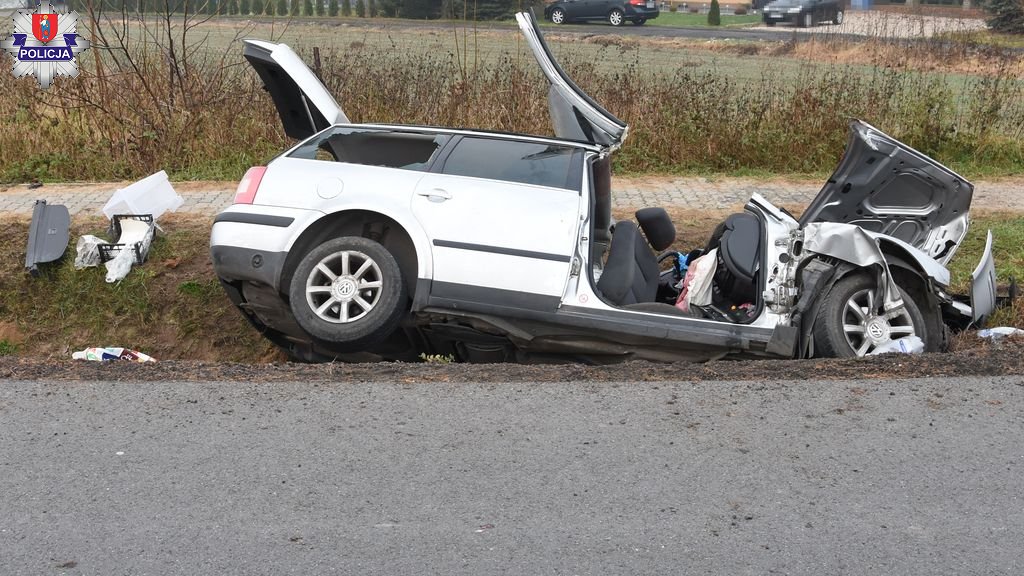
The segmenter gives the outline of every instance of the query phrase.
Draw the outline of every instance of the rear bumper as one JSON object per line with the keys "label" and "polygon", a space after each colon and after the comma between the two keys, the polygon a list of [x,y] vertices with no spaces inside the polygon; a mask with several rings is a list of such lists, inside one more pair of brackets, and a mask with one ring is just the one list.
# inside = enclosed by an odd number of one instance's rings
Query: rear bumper
{"label": "rear bumper", "polygon": [[315,211],[255,205],[232,205],[215,218],[210,237],[211,256],[216,274],[225,281],[248,281],[279,288],[280,276],[293,242],[310,224],[323,214]]}
{"label": "rear bumper", "polygon": [[792,13],[784,12],[780,13],[770,12],[764,12],[762,19],[764,23],[798,23],[803,13]]}
{"label": "rear bumper", "polygon": [[627,4],[625,7],[625,15],[627,19],[642,19],[649,20],[657,18],[661,11],[656,7],[652,8],[648,8],[641,6],[635,6]]}
{"label": "rear bumper", "polygon": [[216,275],[224,281],[248,281],[267,285],[277,289],[279,281],[287,256],[287,252],[272,252],[256,249],[222,245],[211,247],[211,256]]}

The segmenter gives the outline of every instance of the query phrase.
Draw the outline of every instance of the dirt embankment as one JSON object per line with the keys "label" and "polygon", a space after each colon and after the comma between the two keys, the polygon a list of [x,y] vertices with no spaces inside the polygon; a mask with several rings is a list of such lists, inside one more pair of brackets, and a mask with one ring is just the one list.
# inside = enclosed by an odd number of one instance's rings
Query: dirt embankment
{"label": "dirt embankment", "polygon": [[[104,283],[104,269],[73,269],[74,243],[79,234],[103,234],[103,221],[98,218],[77,218],[72,228],[72,244],[64,261],[44,268],[42,276],[33,279],[25,273],[20,249],[0,253],[0,378],[19,379],[231,380],[280,381],[536,381],[725,380],[886,378],[953,375],[996,375],[1022,373],[1024,340],[987,343],[968,333],[957,339],[955,353],[913,356],[896,355],[855,360],[765,361],[723,361],[704,364],[659,364],[638,362],[602,367],[574,365],[538,365],[534,366],[435,364],[301,365],[285,364],[283,355],[260,337],[227,300],[215,277],[208,256],[210,216],[173,216],[162,219],[165,231],[154,244],[148,261],[116,286]],[[90,346],[123,346],[138,349],[159,359],[159,363],[139,365],[117,362],[104,364],[70,361],[71,352]],[[682,239],[704,239],[718,219],[711,214],[675,213]],[[0,219],[0,231],[6,238],[25,238],[29,227],[27,218]]]}

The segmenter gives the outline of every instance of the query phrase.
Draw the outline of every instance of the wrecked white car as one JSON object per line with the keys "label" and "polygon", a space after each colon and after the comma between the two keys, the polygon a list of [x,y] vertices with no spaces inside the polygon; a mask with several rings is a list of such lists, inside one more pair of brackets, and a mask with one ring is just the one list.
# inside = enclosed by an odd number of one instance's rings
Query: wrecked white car
{"label": "wrecked white car", "polygon": [[494,362],[566,359],[600,362],[628,359],[697,360],[729,355],[792,357],[864,355],[916,336],[930,352],[945,348],[948,323],[962,327],[987,315],[996,303],[991,241],[974,276],[973,303],[947,294],[950,276],[946,266],[966,234],[973,186],[959,175],[861,121],[852,122],[848,149],[836,171],[799,221],[756,194],[742,212],[729,217],[685,262],[692,266],[705,253],[700,298],[678,307],[684,276],[681,254],[665,251],[675,242],[675,230],[664,209],[645,208],[632,220],[612,221],[609,157],[625,139],[628,127],[580,90],[553,59],[531,13],[519,13],[518,23],[550,86],[549,105],[556,138],[406,125],[352,124],[318,79],[286,45],[247,40],[244,52],[275,103],[287,134],[301,142],[263,166],[251,168],[239,185],[234,204],[217,216],[210,236],[213,264],[230,298],[255,328],[298,360],[414,359],[421,354],[453,355],[457,360]]}

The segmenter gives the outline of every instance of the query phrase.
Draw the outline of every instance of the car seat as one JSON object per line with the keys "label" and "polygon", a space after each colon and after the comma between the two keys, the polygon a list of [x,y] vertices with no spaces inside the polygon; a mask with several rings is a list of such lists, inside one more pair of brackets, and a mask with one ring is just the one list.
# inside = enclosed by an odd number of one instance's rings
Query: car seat
{"label": "car seat", "polygon": [[675,229],[666,211],[661,208],[647,208],[637,211],[636,216],[646,236],[646,241],[639,228],[631,221],[619,221],[615,226],[607,261],[597,287],[606,300],[613,305],[622,306],[655,302],[660,279],[660,273],[657,256],[653,250],[661,251],[671,246],[675,239]]}
{"label": "car seat", "polygon": [[734,303],[756,302],[757,278],[760,267],[760,245],[763,234],[761,221],[751,213],[739,213],[731,215],[716,228],[707,247],[706,252],[718,247],[718,264],[714,280],[717,292]]}

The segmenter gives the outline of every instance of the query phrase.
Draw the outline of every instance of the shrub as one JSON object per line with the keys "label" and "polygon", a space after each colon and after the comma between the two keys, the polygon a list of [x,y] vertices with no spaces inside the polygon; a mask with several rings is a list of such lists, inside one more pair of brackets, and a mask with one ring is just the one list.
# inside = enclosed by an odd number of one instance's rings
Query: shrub
{"label": "shrub", "polygon": [[745,15],[748,13],[748,9],[746,5],[741,5],[734,8],[734,15]]}
{"label": "shrub", "polygon": [[712,0],[708,14],[708,24],[712,26],[717,26],[721,25],[721,19],[720,8],[718,0]]}
{"label": "shrub", "polygon": [[341,0],[342,4],[341,3],[342,11],[342,15],[347,17],[351,15],[351,7],[350,0]]}
{"label": "shrub", "polygon": [[329,0],[328,7],[328,15],[332,17],[338,16],[339,10],[338,0]]}
{"label": "shrub", "polygon": [[361,18],[366,16],[366,11],[365,7],[364,0],[355,0],[354,10],[356,15]]}
{"label": "shrub", "polygon": [[987,0],[984,5],[990,16],[987,20],[987,23],[992,30],[999,32],[1015,34],[1024,34],[1024,1],[1020,0]]}
{"label": "shrub", "polygon": [[695,14],[699,12],[699,8],[696,6],[689,6],[689,8],[688,9],[690,13],[694,13]]}
{"label": "shrub", "polygon": [[679,7],[675,4],[671,4],[669,8],[669,11],[672,12],[677,12],[678,8]]}

